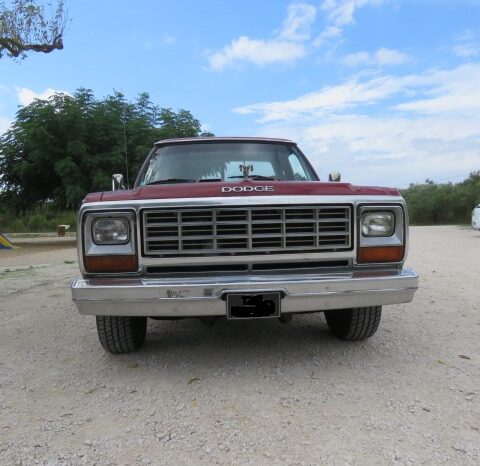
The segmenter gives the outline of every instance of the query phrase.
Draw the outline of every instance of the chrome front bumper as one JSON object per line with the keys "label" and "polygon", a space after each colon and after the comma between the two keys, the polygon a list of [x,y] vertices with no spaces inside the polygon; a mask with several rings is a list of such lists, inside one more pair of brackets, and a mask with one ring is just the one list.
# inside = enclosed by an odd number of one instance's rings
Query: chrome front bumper
{"label": "chrome front bumper", "polygon": [[81,314],[96,315],[181,317],[226,316],[225,298],[228,293],[249,292],[265,292],[280,291],[282,296],[281,309],[282,313],[312,312],[336,309],[404,303],[410,302],[418,286],[418,276],[413,270],[405,269],[400,271],[384,272],[363,271],[359,272],[327,275],[311,274],[293,275],[256,275],[192,278],[184,279],[122,278],[104,278],[76,279],[71,284],[72,298]]}

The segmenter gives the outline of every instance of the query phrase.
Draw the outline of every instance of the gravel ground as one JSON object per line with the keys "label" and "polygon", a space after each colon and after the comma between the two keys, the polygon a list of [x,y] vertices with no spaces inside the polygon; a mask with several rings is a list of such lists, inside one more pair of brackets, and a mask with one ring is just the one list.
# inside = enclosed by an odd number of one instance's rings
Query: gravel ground
{"label": "gravel ground", "polygon": [[213,464],[446,465],[480,465],[480,233],[463,227],[412,227],[409,265],[421,274],[421,286],[412,304],[385,307],[380,329],[373,338],[365,342],[343,343],[330,336],[322,314],[296,316],[290,324],[271,321],[229,323],[222,320],[207,328],[197,321],[150,322],[146,345],[138,354],[115,356],[105,353],[99,345],[93,317],[78,315],[70,300],[69,281],[78,274],[74,248],[62,246],[52,250],[24,248],[25,254],[0,252],[0,463],[5,464],[87,465],[140,464]]}

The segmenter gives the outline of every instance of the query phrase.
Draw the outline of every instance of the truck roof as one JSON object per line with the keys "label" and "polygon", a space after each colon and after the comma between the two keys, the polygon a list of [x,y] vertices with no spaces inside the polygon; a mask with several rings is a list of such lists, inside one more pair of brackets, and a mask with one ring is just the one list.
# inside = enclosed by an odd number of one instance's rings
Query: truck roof
{"label": "truck roof", "polygon": [[155,146],[160,145],[184,143],[194,143],[217,142],[242,142],[279,143],[296,144],[295,142],[287,139],[278,138],[258,137],[190,137],[188,138],[176,138],[166,139],[160,140],[154,143]]}

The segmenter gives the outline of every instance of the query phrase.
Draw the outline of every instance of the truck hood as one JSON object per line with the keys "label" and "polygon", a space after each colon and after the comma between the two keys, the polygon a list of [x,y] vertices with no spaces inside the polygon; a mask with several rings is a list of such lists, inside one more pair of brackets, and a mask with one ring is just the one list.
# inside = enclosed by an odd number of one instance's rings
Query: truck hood
{"label": "truck hood", "polygon": [[[98,202],[163,199],[217,197],[261,196],[330,195],[343,195],[347,196],[364,195],[376,195],[401,196],[397,188],[375,187],[355,186],[348,183],[327,182],[279,181],[268,181],[246,180],[239,182],[213,182],[166,184],[139,187],[129,190],[108,191],[88,194],[82,202]],[[269,191],[264,191],[262,187],[269,187]],[[236,191],[228,189],[237,187]],[[247,189],[238,190],[239,187]],[[257,191],[251,188],[257,187]]]}

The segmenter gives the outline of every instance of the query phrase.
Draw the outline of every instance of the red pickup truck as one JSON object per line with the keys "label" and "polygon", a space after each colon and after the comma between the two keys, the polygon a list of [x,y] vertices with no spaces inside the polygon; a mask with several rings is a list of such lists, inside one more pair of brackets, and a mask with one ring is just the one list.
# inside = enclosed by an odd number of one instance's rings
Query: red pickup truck
{"label": "red pickup truck", "polygon": [[330,182],[321,182],[310,163],[294,142],[285,139],[216,137],[162,140],[155,144],[140,170],[133,189],[124,190],[122,175],[113,176],[114,191],[87,194],[78,214],[78,256],[82,278],[74,280],[71,286],[73,299],[81,314],[95,315],[100,342],[107,351],[117,353],[135,351],[144,344],[148,318],[159,319],[197,318],[209,323],[221,317],[233,320],[277,318],[286,323],[295,313],[324,312],[328,326],[337,337],[344,340],[360,340],[372,336],[378,328],[382,305],[411,302],[418,285],[418,276],[413,270],[403,268],[408,246],[408,215],[404,200],[396,188],[362,187],[339,182],[339,174],[332,174]]}

